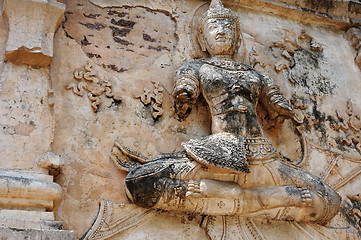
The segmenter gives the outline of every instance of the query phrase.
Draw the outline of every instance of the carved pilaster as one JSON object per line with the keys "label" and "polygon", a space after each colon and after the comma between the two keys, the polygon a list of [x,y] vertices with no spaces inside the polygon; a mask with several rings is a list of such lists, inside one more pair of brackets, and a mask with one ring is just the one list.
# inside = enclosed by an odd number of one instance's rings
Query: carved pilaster
{"label": "carved pilaster", "polygon": [[37,0],[4,0],[3,14],[7,20],[9,31],[7,44],[6,46],[5,59],[16,64],[26,64],[38,66],[48,66],[51,62],[53,55],[53,42],[54,34],[60,25],[66,5],[55,0],[35,1]]}
{"label": "carved pilaster", "polygon": [[[73,233],[69,231],[62,231],[62,221],[57,221],[54,212],[54,208],[60,205],[63,190],[60,185],[54,182],[53,176],[59,174],[63,161],[62,157],[48,151],[54,135],[54,122],[52,92],[48,73],[53,54],[53,46],[54,34],[60,25],[65,8],[64,4],[54,0],[3,0],[2,13],[8,24],[8,36],[5,48],[5,59],[8,63],[4,65],[3,75],[1,80],[6,83],[1,89],[8,93],[0,96],[3,110],[1,114],[4,124],[3,129],[8,129],[0,134],[1,148],[5,149],[1,154],[2,160],[0,164],[0,236],[5,239],[73,239]],[[43,67],[41,68],[30,68],[22,64]],[[9,143],[10,137],[14,140]],[[17,109],[16,113],[11,109]]]}

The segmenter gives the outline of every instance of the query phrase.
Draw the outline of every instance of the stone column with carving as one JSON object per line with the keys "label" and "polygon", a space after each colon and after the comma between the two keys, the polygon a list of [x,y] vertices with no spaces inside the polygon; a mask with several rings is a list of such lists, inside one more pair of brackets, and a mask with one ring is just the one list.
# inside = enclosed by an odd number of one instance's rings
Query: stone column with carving
{"label": "stone column with carving", "polygon": [[62,187],[54,182],[53,177],[60,173],[63,162],[62,157],[51,152],[51,144],[53,140],[54,128],[52,89],[50,74],[50,65],[53,55],[53,41],[54,35],[61,23],[65,9],[65,4],[55,0],[3,0],[2,15],[0,20],[4,26],[0,34],[0,40],[3,44],[0,53],[1,58],[0,69],[1,73],[0,80],[0,122],[1,126],[0,137],[0,235],[6,239],[74,239],[73,232],[62,230],[63,226],[61,221],[56,221],[53,209],[61,203],[62,193]]}

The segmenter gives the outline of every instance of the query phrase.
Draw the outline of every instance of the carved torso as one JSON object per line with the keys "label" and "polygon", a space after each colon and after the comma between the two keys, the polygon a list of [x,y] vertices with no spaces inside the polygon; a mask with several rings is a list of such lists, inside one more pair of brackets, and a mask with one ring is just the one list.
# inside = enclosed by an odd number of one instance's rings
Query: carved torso
{"label": "carved torso", "polygon": [[245,137],[253,137],[262,136],[262,132],[256,118],[255,108],[258,101],[263,82],[258,73],[250,69],[246,66],[229,61],[221,61],[201,60],[204,64],[200,67],[199,72],[200,86],[202,93],[209,105],[212,117],[212,133],[225,132],[235,133]]}

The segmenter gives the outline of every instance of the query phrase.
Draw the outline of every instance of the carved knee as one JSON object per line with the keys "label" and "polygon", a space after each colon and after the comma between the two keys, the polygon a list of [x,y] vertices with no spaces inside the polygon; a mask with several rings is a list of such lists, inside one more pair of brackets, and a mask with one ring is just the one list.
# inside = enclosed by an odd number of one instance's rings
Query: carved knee
{"label": "carved knee", "polygon": [[178,201],[183,198],[184,198],[187,190],[187,184],[185,181],[167,178],[154,178],[146,178],[134,180],[126,180],[126,189],[127,195],[132,202],[137,205],[146,208],[151,208],[155,206],[159,202],[163,202],[164,204],[168,204],[173,201]]}

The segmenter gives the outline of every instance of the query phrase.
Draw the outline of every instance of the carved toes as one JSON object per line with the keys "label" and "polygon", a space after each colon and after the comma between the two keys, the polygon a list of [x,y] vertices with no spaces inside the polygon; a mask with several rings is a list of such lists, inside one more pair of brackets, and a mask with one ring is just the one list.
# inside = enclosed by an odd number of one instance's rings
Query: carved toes
{"label": "carved toes", "polygon": [[301,200],[302,206],[307,207],[311,207],[312,205],[312,197],[310,193],[310,190],[305,187],[302,187],[298,188],[301,194]]}
{"label": "carved toes", "polygon": [[199,181],[191,180],[189,181],[188,182],[188,188],[186,193],[186,197],[198,198],[202,197],[202,193],[200,187],[200,183]]}

